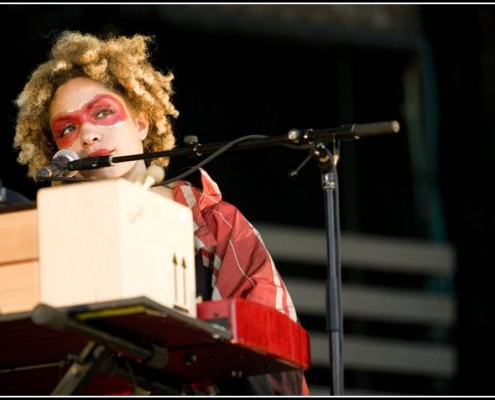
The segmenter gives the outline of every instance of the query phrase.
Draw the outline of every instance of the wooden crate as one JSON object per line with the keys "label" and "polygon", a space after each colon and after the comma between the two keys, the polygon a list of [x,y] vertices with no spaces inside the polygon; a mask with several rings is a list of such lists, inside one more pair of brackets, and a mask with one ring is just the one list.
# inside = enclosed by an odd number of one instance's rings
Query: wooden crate
{"label": "wooden crate", "polygon": [[29,311],[40,301],[56,307],[62,307],[144,296],[160,304],[180,311],[192,317],[196,317],[196,296],[192,213],[189,208],[123,179],[117,179],[74,184],[40,189],[37,196],[37,210],[0,214],[0,233],[4,238],[0,250],[0,309],[2,313]]}

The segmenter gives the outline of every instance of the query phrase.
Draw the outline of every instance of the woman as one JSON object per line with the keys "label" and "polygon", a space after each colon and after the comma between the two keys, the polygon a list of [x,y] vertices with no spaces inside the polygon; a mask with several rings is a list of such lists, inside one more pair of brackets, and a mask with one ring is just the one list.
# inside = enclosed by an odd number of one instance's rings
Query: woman
{"label": "woman", "polygon": [[[165,151],[173,148],[175,143],[172,120],[179,115],[171,101],[173,74],[164,74],[149,63],[148,47],[151,37],[139,35],[101,39],[93,35],[76,32],[63,32],[54,43],[49,60],[36,68],[16,101],[18,112],[14,147],[19,150],[18,162],[28,166],[28,175],[33,178],[39,169],[49,164],[56,152],[62,149],[70,149],[80,157],[107,156],[121,156],[147,152]],[[195,225],[195,247],[197,264],[197,293],[205,300],[243,298],[273,307],[296,321],[297,317],[291,298],[273,262],[258,233],[236,207],[224,201],[217,185],[204,170],[200,170],[202,187],[198,188],[185,181],[180,181],[168,186],[154,186],[152,190],[191,208]],[[196,384],[191,386],[191,393],[226,394],[298,395],[309,394],[302,370],[247,379],[221,385]],[[145,159],[118,163],[110,167],[80,171],[79,176],[98,179],[121,178],[133,180],[144,175],[149,165]],[[150,161],[165,168],[169,162],[168,157]]]}

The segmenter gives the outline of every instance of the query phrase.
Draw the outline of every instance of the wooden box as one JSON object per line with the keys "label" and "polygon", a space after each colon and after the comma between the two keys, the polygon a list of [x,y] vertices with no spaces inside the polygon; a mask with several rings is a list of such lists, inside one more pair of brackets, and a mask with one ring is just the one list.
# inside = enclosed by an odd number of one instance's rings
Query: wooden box
{"label": "wooden box", "polygon": [[[25,231],[29,231],[31,243],[23,243],[22,238],[12,239],[17,250],[0,260],[0,309],[2,313],[27,311],[40,302],[56,307],[73,306],[143,296],[165,306],[178,310],[191,317],[196,317],[196,295],[192,212],[189,208],[123,179],[115,179],[66,185],[40,189],[37,196],[37,209],[29,211],[26,216],[16,213],[1,215],[0,223],[3,231],[7,232],[10,225],[15,225],[16,236],[22,235],[22,230],[17,228],[19,221],[26,219]],[[26,289],[19,293],[20,299],[12,301],[13,288],[5,279],[16,274],[20,267],[25,269],[21,277],[16,278],[17,286],[25,285]],[[31,254],[24,256],[18,255],[22,247],[28,247]],[[33,240],[33,231],[37,236],[37,240]]]}
{"label": "wooden box", "polygon": [[0,313],[4,314],[31,310],[39,301],[39,291],[38,232],[37,210],[33,209],[0,213]]}

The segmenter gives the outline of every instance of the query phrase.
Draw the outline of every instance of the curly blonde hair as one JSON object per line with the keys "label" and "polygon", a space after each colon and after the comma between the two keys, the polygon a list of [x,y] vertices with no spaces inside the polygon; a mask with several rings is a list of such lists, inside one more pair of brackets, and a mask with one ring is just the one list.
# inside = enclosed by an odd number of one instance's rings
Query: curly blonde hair
{"label": "curly blonde hair", "polygon": [[[150,121],[149,133],[143,143],[145,152],[165,151],[174,148],[175,142],[171,118],[176,118],[179,114],[170,100],[173,93],[171,82],[175,76],[170,72],[165,74],[153,67],[149,60],[148,44],[154,39],[150,36],[136,34],[131,37],[120,36],[103,39],[91,34],[85,34],[75,31],[64,31],[58,36],[52,48],[49,60],[38,66],[32,73],[29,80],[15,101],[18,111],[14,144],[14,149],[19,150],[17,161],[21,164],[28,166],[28,176],[33,178],[39,169],[49,164],[57,150],[49,123],[49,108],[54,95],[59,86],[75,77],[87,77],[102,84],[124,97],[132,112],[145,111]],[[166,167],[169,163],[169,157],[153,159],[153,163]]]}

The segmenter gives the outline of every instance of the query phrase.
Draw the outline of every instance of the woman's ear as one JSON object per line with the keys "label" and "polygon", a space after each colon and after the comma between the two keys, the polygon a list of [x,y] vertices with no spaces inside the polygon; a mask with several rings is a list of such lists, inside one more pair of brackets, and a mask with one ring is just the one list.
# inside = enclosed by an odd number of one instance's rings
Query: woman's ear
{"label": "woman's ear", "polygon": [[144,112],[140,112],[135,119],[135,121],[138,127],[138,135],[140,140],[143,141],[147,136],[149,128],[149,119],[146,113]]}

